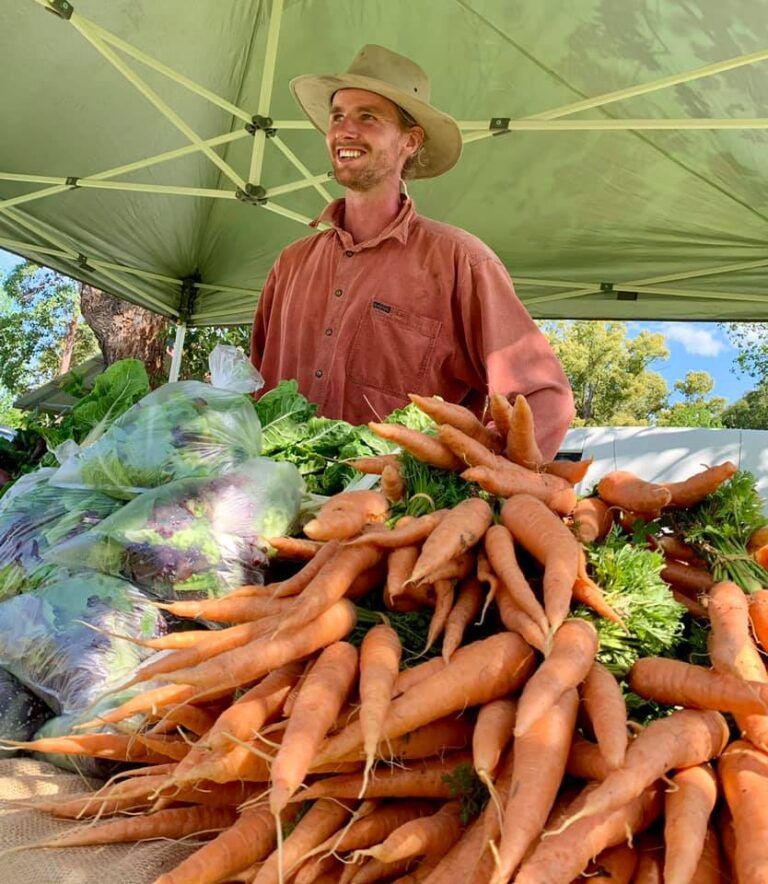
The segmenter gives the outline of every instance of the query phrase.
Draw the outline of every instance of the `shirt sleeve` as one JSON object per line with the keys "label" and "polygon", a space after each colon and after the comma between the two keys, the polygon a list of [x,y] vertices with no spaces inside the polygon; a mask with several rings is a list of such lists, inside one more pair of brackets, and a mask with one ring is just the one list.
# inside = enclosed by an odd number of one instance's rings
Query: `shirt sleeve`
{"label": "shirt sleeve", "polygon": [[468,257],[460,262],[457,284],[466,344],[466,357],[475,379],[467,379],[475,388],[479,383],[489,394],[500,393],[512,399],[519,394],[526,395],[534,415],[537,441],[542,454],[547,460],[555,457],[574,416],[573,394],[562,367],[547,341],[517,296],[507,270],[495,255],[473,261]]}
{"label": "shirt sleeve", "polygon": [[257,369],[261,370],[261,364],[265,346],[270,315],[273,303],[276,284],[276,271],[274,266],[268,276],[259,299],[257,306],[251,331],[250,348],[250,360]]}

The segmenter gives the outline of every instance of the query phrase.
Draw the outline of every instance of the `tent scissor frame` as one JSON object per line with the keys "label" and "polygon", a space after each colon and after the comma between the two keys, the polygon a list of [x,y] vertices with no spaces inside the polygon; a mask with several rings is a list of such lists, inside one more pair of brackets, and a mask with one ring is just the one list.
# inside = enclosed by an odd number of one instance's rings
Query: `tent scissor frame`
{"label": "tent scissor frame", "polygon": [[[186,137],[188,145],[82,178],[0,172],[0,180],[47,186],[0,202],[0,210],[39,239],[38,244],[0,237],[0,246],[23,255],[50,256],[75,265],[76,277],[108,290],[110,283],[177,322],[177,336],[171,375],[177,375],[186,324],[195,321],[194,308],[184,315],[132,283],[131,278],[182,287],[187,281],[82,253],[48,225],[37,224],[20,206],[79,188],[231,200],[256,205],[307,227],[312,219],[277,202],[273,198],[312,187],[326,204],[333,198],[324,185],[333,173],[312,173],[279,134],[314,128],[308,120],[271,120],[270,113],[284,0],[272,0],[256,115],[199,84],[77,13],[69,0],[31,0],[73,26],[87,42],[154,106],[157,111]],[[734,119],[691,118],[685,119],[563,119],[577,113],[768,60],[766,49],[588,98],[517,119],[459,120],[464,145],[513,132],[635,131],[662,130],[768,130],[768,118]],[[525,299],[528,305],[579,298],[614,290],[688,298],[723,298],[745,302],[761,302],[765,299],[748,293],[677,289],[661,284],[768,267],[768,258],[636,280],[592,283],[515,276],[519,284],[559,290]],[[227,112],[246,126],[206,139],[201,138],[119,53],[148,67]],[[214,164],[233,189],[154,184],[120,180],[120,176],[194,154],[201,154]],[[264,157],[270,141],[302,176],[296,181],[270,187],[262,183]],[[247,179],[214,149],[247,137],[253,138]],[[260,291],[206,282],[193,283],[200,291],[221,291],[244,296],[238,307],[251,304]],[[222,320],[232,316],[232,305],[220,313]]]}

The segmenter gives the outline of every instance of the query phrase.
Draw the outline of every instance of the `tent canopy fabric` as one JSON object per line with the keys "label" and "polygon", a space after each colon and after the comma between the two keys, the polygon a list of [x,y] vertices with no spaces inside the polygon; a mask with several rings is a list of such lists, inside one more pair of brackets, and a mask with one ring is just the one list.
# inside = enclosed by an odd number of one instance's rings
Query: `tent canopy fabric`
{"label": "tent canopy fabric", "polygon": [[284,0],[72,0],[1,0],[0,53],[4,71],[0,102],[0,246],[183,322],[206,326],[249,322],[270,267],[285,244],[313,232],[307,225],[340,190],[327,173],[330,165],[321,136],[304,120],[289,94],[288,82],[294,75],[342,71],[362,44],[379,43],[415,59],[431,75],[433,103],[459,120],[466,144],[458,166],[442,177],[409,185],[420,212],[464,228],[486,241],[505,262],[529,311],[535,318],[768,320],[768,0],[692,0],[684,4],[629,0]]}

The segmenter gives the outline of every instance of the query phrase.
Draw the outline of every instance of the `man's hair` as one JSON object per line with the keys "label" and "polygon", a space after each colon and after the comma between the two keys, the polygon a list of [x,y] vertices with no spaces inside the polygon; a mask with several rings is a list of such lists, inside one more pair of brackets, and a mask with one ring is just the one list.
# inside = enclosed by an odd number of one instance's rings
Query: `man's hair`
{"label": "man's hair", "polygon": [[[403,179],[406,180],[415,177],[416,171],[420,168],[426,167],[427,161],[427,151],[425,143],[423,141],[418,150],[406,160],[401,173]],[[416,127],[422,128],[416,120],[403,108],[399,105],[395,104],[400,125],[404,132]]]}

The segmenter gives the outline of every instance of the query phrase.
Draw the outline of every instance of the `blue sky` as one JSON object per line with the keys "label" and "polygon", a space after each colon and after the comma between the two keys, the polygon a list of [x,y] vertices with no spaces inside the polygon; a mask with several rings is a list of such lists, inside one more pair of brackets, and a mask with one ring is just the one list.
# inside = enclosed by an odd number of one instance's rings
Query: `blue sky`
{"label": "blue sky", "polygon": [[[714,394],[733,402],[755,385],[750,378],[738,374],[734,362],[737,352],[729,343],[726,336],[716,323],[653,322],[629,324],[629,332],[633,336],[644,329],[665,334],[670,355],[669,360],[656,364],[653,368],[665,377],[671,391],[675,381],[683,379],[687,371],[707,371],[715,380]],[[0,250],[0,276],[7,272],[20,260],[14,255]]]}

